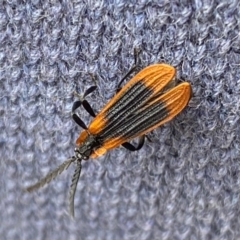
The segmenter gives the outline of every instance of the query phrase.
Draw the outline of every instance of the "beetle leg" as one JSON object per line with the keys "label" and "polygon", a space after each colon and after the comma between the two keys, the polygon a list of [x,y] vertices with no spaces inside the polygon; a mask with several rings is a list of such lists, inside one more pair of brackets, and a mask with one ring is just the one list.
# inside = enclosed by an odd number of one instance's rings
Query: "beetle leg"
{"label": "beetle leg", "polygon": [[134,48],[134,63],[130,69],[124,76],[120,81],[117,87],[116,92],[116,93],[120,91],[121,89],[121,85],[126,78],[134,71],[135,71],[139,64],[139,54],[140,50],[136,48]]}
{"label": "beetle leg", "polygon": [[80,100],[74,102],[72,108],[72,114],[71,112],[72,117],[76,123],[84,129],[87,129],[86,125],[84,123],[76,113],[75,114],[76,109],[77,109],[82,105],[89,114],[93,117],[95,117],[96,116],[92,108],[88,102],[89,101],[85,100],[85,97],[91,93],[96,89],[96,86],[93,86],[86,90],[86,91],[83,95],[83,97],[79,96],[79,94],[75,93],[79,98]]}
{"label": "beetle leg", "polygon": [[145,135],[139,137],[138,145],[136,147],[130,143],[128,142],[123,143],[122,146],[131,151],[135,151],[139,150],[143,147],[145,140]]}

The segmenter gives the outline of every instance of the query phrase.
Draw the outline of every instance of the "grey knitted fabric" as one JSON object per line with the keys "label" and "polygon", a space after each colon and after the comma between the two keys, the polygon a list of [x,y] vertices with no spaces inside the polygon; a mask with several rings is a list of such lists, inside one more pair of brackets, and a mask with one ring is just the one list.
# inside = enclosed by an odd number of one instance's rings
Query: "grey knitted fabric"
{"label": "grey knitted fabric", "polygon": [[[219,0],[174,1],[160,0],[125,1],[117,0],[90,0],[56,1],[38,0],[26,1],[16,0],[8,1],[0,0],[0,187],[0,240],[37,239],[125,240],[164,239],[240,239],[240,126],[239,122],[240,94],[240,5],[238,0],[227,1]],[[35,182],[72,155],[76,139],[81,129],[71,120],[71,108],[75,98],[73,94],[74,90],[82,92],[94,84],[91,74],[95,75],[98,88],[88,99],[97,112],[113,95],[119,80],[133,64],[133,47],[141,48],[141,68],[156,62],[166,62],[177,68],[177,78],[187,80],[192,84],[193,96],[187,108],[170,122],[163,125],[150,134],[153,143],[147,143],[139,152],[130,152],[121,147],[112,150],[103,156],[83,163],[83,167],[75,198],[75,221],[68,216],[68,190],[75,165],[70,167],[48,185],[32,193],[23,192],[23,188]],[[91,119],[85,111],[80,108],[79,113],[87,124]]]}

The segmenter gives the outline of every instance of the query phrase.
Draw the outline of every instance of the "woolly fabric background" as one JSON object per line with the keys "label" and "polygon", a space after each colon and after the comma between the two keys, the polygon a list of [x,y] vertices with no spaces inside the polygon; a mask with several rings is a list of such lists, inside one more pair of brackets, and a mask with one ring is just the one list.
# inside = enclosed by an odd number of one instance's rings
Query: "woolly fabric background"
{"label": "woolly fabric background", "polygon": [[[40,0],[26,1],[16,0],[8,1],[0,0],[0,123],[0,233],[1,239],[69,239],[96,240],[109,239],[240,239],[240,233],[240,151],[239,127],[240,87],[240,28],[240,8],[239,1],[205,0],[186,1],[146,0],[138,1],[104,0],[54,1]],[[74,89],[82,92],[93,84],[89,72],[96,76],[98,90],[88,98],[95,110],[99,110],[113,94],[119,80],[133,64],[133,47],[138,47],[142,49],[140,56],[142,68],[154,62],[168,62],[177,68],[177,78],[187,80],[192,84],[193,96],[187,108],[173,120],[150,133],[153,143],[148,143],[138,152],[129,152],[120,146],[95,160],[84,161],[75,201],[75,220],[71,220],[67,213],[68,203],[68,189],[74,169],[73,165],[47,186],[33,193],[25,193],[22,188],[36,181],[73,154],[74,142],[80,130],[70,117]],[[86,122],[91,120],[85,111],[79,110],[81,116]]]}

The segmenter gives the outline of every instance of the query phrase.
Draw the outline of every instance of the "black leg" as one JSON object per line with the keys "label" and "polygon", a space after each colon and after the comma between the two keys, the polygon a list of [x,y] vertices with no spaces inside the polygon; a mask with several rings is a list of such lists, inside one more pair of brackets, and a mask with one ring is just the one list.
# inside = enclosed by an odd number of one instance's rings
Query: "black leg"
{"label": "black leg", "polygon": [[84,99],[82,102],[82,104],[86,111],[93,117],[97,116],[96,115],[93,110],[88,101]]}
{"label": "black leg", "polygon": [[143,147],[145,140],[145,135],[144,135],[140,137],[139,138],[139,139],[137,147],[136,147],[130,143],[128,142],[123,143],[122,146],[131,151],[135,151],[139,150]]}
{"label": "black leg", "polygon": [[152,142],[151,138],[147,135],[145,135],[145,136],[150,143],[152,143]]}
{"label": "black leg", "polygon": [[96,90],[97,87],[96,86],[92,86],[88,89],[87,89],[83,95],[84,96],[81,96],[77,93],[75,91],[75,95],[81,100],[76,101],[73,105],[72,109],[72,113],[78,108],[82,105],[83,105],[83,106],[88,113],[93,117],[95,117],[96,116],[92,108],[88,102],[89,101],[85,100],[85,97],[91,93],[95,90]]}
{"label": "black leg", "polygon": [[77,109],[82,105],[89,114],[94,117],[96,116],[92,108],[88,102],[88,101],[84,99],[86,96],[93,92],[96,88],[96,86],[93,86],[86,90],[86,91],[83,96],[78,95],[80,94],[75,93],[79,98],[80,100],[74,102],[73,106],[72,107],[72,116],[75,122],[84,129],[87,129],[87,127],[84,123],[75,112],[76,110]]}
{"label": "black leg", "polygon": [[75,122],[81,127],[86,130],[88,129],[84,122],[82,121],[76,113],[72,113],[72,117]]}
{"label": "black leg", "polygon": [[73,104],[72,109],[72,113],[74,113],[76,109],[80,107],[82,105],[82,101],[75,101]]}
{"label": "black leg", "polygon": [[97,86],[91,86],[90,88],[86,90],[83,96],[83,98],[84,98],[91,93],[96,90]]}
{"label": "black leg", "polygon": [[134,63],[133,65],[127,73],[128,74],[125,74],[123,78],[120,81],[117,87],[116,93],[117,91],[118,93],[121,89],[121,86],[124,80],[138,67],[139,61],[139,49],[135,48],[134,49]]}

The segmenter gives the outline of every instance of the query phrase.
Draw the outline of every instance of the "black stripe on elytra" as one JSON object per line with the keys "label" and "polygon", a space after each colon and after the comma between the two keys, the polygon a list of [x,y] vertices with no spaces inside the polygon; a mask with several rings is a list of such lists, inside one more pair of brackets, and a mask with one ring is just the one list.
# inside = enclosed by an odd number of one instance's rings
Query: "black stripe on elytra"
{"label": "black stripe on elytra", "polygon": [[109,134],[104,136],[106,138],[122,137],[127,139],[139,133],[144,131],[149,128],[155,125],[162,120],[168,115],[168,111],[166,107],[164,102],[162,102],[158,101],[148,106],[133,113],[127,118],[120,125],[115,127]]}
{"label": "black stripe on elytra", "polygon": [[104,118],[108,120],[107,121],[104,127],[100,133],[99,134],[100,136],[104,138],[111,133],[112,129],[114,129],[123,123],[123,125],[128,116],[129,116],[134,113],[134,111],[138,110],[149,97],[153,94],[153,89],[146,87],[140,80],[133,85],[128,88],[111,107],[107,110]]}
{"label": "black stripe on elytra", "polygon": [[[139,100],[141,100],[142,96],[147,94],[148,96],[146,96],[147,98],[153,91],[149,88],[147,88],[140,80],[132,85],[124,92],[123,93],[116,102],[112,104],[106,112],[105,114],[105,118],[109,120],[112,120],[115,116],[119,117],[119,113],[120,114],[124,112],[122,110],[130,108],[131,106],[138,105]],[[136,99],[136,97],[139,97],[139,99]]]}

